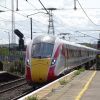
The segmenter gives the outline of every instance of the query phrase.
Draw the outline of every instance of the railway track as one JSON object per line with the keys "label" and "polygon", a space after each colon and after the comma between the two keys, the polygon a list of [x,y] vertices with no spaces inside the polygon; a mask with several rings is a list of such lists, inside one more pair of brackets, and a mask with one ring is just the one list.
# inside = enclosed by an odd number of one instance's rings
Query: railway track
{"label": "railway track", "polygon": [[28,85],[25,79],[26,78],[20,78],[22,79],[17,79],[17,80],[6,83],[0,85],[0,100],[16,100],[21,97],[24,96],[29,93],[39,88],[39,87],[35,89],[31,86]]}
{"label": "railway track", "polygon": [[[27,84],[26,80],[24,79],[26,78],[20,78],[22,79],[18,79],[14,81],[13,81],[3,84],[0,85],[0,100],[17,100],[17,99],[22,97],[36,90],[45,85],[46,85],[48,84],[44,84],[40,86],[36,87],[35,88],[35,89]],[[69,73],[68,71],[67,74]]]}
{"label": "railway track", "polygon": [[13,89],[21,86],[25,84],[27,84],[25,80],[25,78],[20,78],[22,79],[18,79],[10,82],[5,83],[0,85],[0,93],[3,93],[9,91]]}
{"label": "railway track", "polygon": [[0,85],[0,100],[10,100],[14,98],[22,95],[23,93],[24,95],[27,94],[27,90],[31,89],[32,91],[32,87],[28,85],[25,79],[26,78],[22,78],[9,82],[5,83]]}
{"label": "railway track", "polygon": [[12,100],[16,100],[32,92],[35,91],[33,88],[28,89],[25,93],[24,91],[24,93],[17,96],[11,99]]}

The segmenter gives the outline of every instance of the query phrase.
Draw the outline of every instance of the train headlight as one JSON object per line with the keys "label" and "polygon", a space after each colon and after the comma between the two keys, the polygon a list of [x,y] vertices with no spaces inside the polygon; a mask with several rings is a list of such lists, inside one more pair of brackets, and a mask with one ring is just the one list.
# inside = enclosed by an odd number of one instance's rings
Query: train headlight
{"label": "train headlight", "polygon": [[29,60],[27,60],[26,63],[28,65],[30,65]]}
{"label": "train headlight", "polygon": [[55,65],[56,61],[55,59],[52,59],[51,65]]}

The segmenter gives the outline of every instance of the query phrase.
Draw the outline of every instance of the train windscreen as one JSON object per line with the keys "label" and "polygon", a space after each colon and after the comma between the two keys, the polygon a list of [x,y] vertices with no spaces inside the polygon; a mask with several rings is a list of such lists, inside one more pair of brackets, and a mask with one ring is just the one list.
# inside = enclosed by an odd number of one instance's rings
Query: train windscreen
{"label": "train windscreen", "polygon": [[51,57],[53,52],[54,44],[48,43],[36,43],[38,44],[33,44],[32,47],[32,58],[48,58],[46,57],[50,58]]}

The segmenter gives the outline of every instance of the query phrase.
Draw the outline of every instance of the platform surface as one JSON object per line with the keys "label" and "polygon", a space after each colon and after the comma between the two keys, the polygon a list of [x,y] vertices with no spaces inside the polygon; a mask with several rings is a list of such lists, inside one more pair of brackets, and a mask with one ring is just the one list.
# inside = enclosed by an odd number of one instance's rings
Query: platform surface
{"label": "platform surface", "polygon": [[86,72],[82,72],[79,76],[78,74],[76,77],[75,76],[73,80],[65,85],[60,86],[59,88],[54,90],[41,100],[100,100],[100,71],[97,71],[95,75],[89,85],[86,90],[83,94],[83,95],[80,96],[80,99],[77,99],[77,96],[81,94],[80,93],[83,89],[84,91],[84,86],[87,84],[94,72],[95,71],[84,71]]}
{"label": "platform surface", "polygon": [[7,73],[6,71],[0,71],[0,74]]}
{"label": "platform surface", "polygon": [[95,76],[92,81],[89,87],[82,97],[81,100],[100,100],[100,71],[97,71]]}

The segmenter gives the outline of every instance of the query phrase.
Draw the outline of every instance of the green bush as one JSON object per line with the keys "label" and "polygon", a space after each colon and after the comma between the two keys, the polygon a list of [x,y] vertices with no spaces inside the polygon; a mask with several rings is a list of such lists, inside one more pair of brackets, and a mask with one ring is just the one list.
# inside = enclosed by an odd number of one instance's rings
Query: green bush
{"label": "green bush", "polygon": [[81,68],[75,72],[74,76],[75,74],[75,76],[80,74],[81,72],[85,71],[85,68],[83,67]]}
{"label": "green bush", "polygon": [[13,66],[11,66],[9,71],[13,73],[14,71],[15,73],[15,70]]}
{"label": "green bush", "polygon": [[4,55],[2,56],[7,55],[5,56],[9,55],[9,49],[4,47],[0,48],[0,55]]}
{"label": "green bush", "polygon": [[81,71],[77,70],[74,75],[75,75],[75,76],[80,74],[80,72]]}
{"label": "green bush", "polygon": [[64,85],[68,83],[67,81],[63,79],[64,80],[61,80],[59,81],[60,85]]}
{"label": "green bush", "polygon": [[85,71],[85,68],[83,67],[78,70],[81,72]]}
{"label": "green bush", "polygon": [[38,100],[37,96],[31,96],[26,99],[27,100]]}

